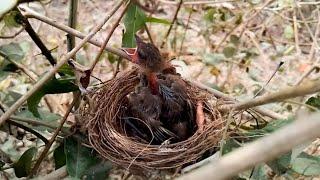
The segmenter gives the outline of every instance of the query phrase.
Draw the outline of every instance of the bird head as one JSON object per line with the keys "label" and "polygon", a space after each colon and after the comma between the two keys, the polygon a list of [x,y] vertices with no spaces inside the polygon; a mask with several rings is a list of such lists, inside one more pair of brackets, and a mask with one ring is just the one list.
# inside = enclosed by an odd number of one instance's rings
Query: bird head
{"label": "bird head", "polygon": [[130,58],[130,61],[149,71],[153,72],[157,72],[162,70],[164,66],[164,62],[162,59],[159,49],[154,45],[150,43],[145,43],[139,36],[135,35],[136,44],[136,48],[122,48]]}

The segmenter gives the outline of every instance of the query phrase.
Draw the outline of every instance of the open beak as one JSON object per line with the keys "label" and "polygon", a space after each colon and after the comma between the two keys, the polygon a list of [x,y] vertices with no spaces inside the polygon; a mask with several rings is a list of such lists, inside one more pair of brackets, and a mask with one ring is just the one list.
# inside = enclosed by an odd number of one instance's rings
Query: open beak
{"label": "open beak", "polygon": [[139,60],[137,50],[137,48],[120,48],[130,57],[130,61],[136,64],[138,64]]}

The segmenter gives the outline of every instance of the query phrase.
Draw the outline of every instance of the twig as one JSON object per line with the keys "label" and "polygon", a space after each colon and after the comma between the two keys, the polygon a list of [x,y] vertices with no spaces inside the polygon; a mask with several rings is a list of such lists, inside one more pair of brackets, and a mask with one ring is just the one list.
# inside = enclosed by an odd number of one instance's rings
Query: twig
{"label": "twig", "polygon": [[23,25],[18,31],[11,35],[0,35],[0,39],[10,39],[15,37],[20,34],[20,33],[24,31],[25,27]]}
{"label": "twig", "polygon": [[[237,102],[238,101],[234,98],[229,96],[228,95],[221,92],[217,90],[211,88],[201,83],[191,80],[186,80],[188,81],[194,85],[202,89],[206,90],[217,97],[231,101]],[[267,116],[274,119],[284,119],[287,117],[284,117],[284,116],[274,112],[267,109],[266,109],[259,107],[253,107],[255,108],[251,108],[262,115]]]}
{"label": "twig", "polygon": [[163,48],[164,45],[167,40],[168,37],[175,22],[177,18],[177,16],[183,2],[183,0],[180,0],[177,8],[175,12],[174,16],[172,20],[169,28],[165,36],[165,38],[164,38],[160,47]]}
{"label": "twig", "polygon": [[[103,52],[113,33],[118,26],[128,7],[129,7],[130,1],[130,0],[126,3],[126,4],[124,9],[121,12],[120,16],[116,21],[114,25],[112,27],[110,31],[107,36],[107,37],[101,46],[99,51],[95,59],[90,68],[91,73],[92,72],[95,66],[99,60]],[[115,10],[114,12],[112,12],[111,16],[116,12]],[[124,2],[126,1],[122,0],[121,3],[122,4]]]}
{"label": "twig", "polygon": [[[27,7],[23,6],[22,12],[26,17],[30,18],[34,18],[44,22],[55,27],[59,29],[75,36],[81,39],[85,38],[86,36],[86,35],[74,29],[59,23],[56,21],[42,15],[38,13]],[[106,46],[105,50],[126,59],[130,59],[128,55],[123,51],[121,50],[110,46]],[[87,41],[94,45],[100,47],[102,46],[102,42],[101,42],[96,39],[91,39]],[[116,7],[120,4],[118,4],[114,7]],[[113,12],[112,10],[111,14]]]}
{"label": "twig", "polygon": [[258,106],[265,104],[282,101],[286,99],[294,98],[300,96],[302,96],[315,93],[319,91],[320,91],[320,80],[312,82],[309,82],[299,86],[286,88],[275,93],[270,94],[246,101],[235,104],[229,105],[223,105],[218,108],[222,111],[227,111],[234,108],[236,110],[243,110]]}
{"label": "twig", "polygon": [[[78,0],[71,0],[69,6],[69,11],[68,26],[74,29],[76,28],[77,22],[77,14],[78,4]],[[70,51],[75,47],[75,36],[73,35],[67,34],[67,50]],[[73,56],[72,59],[76,61],[76,56]]]}
{"label": "twig", "polygon": [[[0,126],[21,106],[26,100],[40,89],[47,81],[51,79],[61,66],[65,64],[76,52],[80,50],[80,48],[94,36],[110,18],[109,14],[104,17],[103,21],[98,24],[72,51],[69,52],[64,56],[62,58],[57,64],[56,66],[55,66],[40,79],[32,88],[12,105],[0,118]],[[21,7],[21,10],[23,10],[23,7]]]}
{"label": "twig", "polygon": [[73,107],[76,103],[78,99],[80,96],[80,94],[77,94],[79,95],[75,97],[70,105],[67,110],[67,111],[61,121],[59,126],[55,131],[53,135],[49,141],[46,145],[44,149],[37,160],[35,164],[30,172],[29,177],[31,177],[35,174],[36,174],[41,163],[46,156],[51,147],[60,131],[62,128],[67,119],[67,118]]}
{"label": "twig", "polygon": [[314,139],[320,136],[320,113],[315,113],[307,118],[303,117],[295,121],[291,124],[265,137],[258,139],[258,140],[248,144],[241,148],[237,149],[230,153],[224,156],[220,159],[202,167],[188,174],[182,176],[178,178],[178,180],[209,179],[229,179],[233,176],[243,171],[253,167],[261,163],[269,161],[289,151],[296,146]]}
{"label": "twig", "polygon": [[245,28],[249,23],[252,19],[256,18],[257,15],[267,6],[275,0],[268,0],[267,2],[263,4],[261,8],[260,8],[252,15],[246,20],[241,23],[238,24],[231,29],[223,38],[214,49],[213,51],[216,52],[221,46],[235,30],[241,26],[245,27],[243,28],[243,32]]}
{"label": "twig", "polygon": [[144,24],[144,28],[147,33],[148,36],[150,41],[153,45],[155,45],[150,31],[147,25],[148,24]]}
{"label": "twig", "polygon": [[[30,124],[34,126],[42,126],[47,127],[52,129],[56,129],[57,127],[46,122],[38,121],[33,119],[20,117],[18,116],[11,116],[10,119],[17,121],[26,123]],[[63,129],[62,128],[62,132],[66,134],[68,134],[71,132],[66,131]]]}
{"label": "twig", "polygon": [[299,46],[299,34],[297,22],[296,11],[296,9],[294,9],[293,12],[293,23],[294,31],[295,45],[297,54],[301,55],[299,54],[301,54],[301,50]]}
{"label": "twig", "polygon": [[282,60],[278,65],[276,69],[265,84],[264,84],[254,96],[255,97],[257,97],[265,88],[270,82],[275,75],[278,71],[280,68],[284,63]]}
{"label": "twig", "polygon": [[192,6],[190,11],[189,14],[187,21],[187,24],[186,24],[184,33],[182,38],[180,47],[178,57],[178,60],[182,52],[183,45],[187,32],[191,17],[191,16],[193,12],[193,6]]}
{"label": "twig", "polygon": [[17,10],[19,13],[21,17],[22,23],[25,28],[26,31],[34,42],[38,47],[41,51],[44,56],[45,56],[52,66],[54,66],[56,64],[56,60],[53,57],[51,53],[47,48],[39,37],[37,33],[34,30],[26,17],[24,17],[20,11],[21,10]]}
{"label": "twig", "polygon": [[34,135],[40,139],[46,144],[48,143],[48,140],[38,132],[29,127],[24,125],[25,124],[21,124],[15,121],[9,119],[8,121],[7,119],[7,123],[15,126],[25,130],[26,131],[27,131]]}
{"label": "twig", "polygon": [[5,59],[9,61],[9,62],[13,64],[24,73],[34,82],[36,81],[36,78],[33,73],[26,68],[25,67],[25,66],[17,62],[12,60],[5,54],[1,51],[0,52],[0,56],[1,56]]}

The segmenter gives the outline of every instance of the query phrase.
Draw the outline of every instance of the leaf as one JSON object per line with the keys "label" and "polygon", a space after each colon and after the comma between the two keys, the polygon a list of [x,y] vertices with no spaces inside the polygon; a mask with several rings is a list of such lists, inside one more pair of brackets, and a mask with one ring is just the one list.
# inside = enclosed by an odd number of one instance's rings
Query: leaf
{"label": "leaf", "polygon": [[310,176],[320,175],[320,157],[313,156],[308,154],[304,152],[303,152],[293,161],[292,166],[292,170],[293,170],[298,173],[303,175]]}
{"label": "leaf", "polygon": [[313,96],[315,97],[311,97],[307,100],[306,104],[307,104],[316,108],[320,110],[320,97],[318,96]]}
{"label": "leaf", "polygon": [[4,14],[5,14],[15,7],[16,6],[18,1],[16,0],[1,0],[0,3],[0,19],[2,18]]}
{"label": "leaf", "polygon": [[291,155],[291,150],[290,152],[286,154],[279,157],[272,161],[267,163],[267,164],[273,171],[279,175],[286,173],[286,171],[290,169]]}
{"label": "leaf", "polygon": [[11,43],[9,44],[1,45],[0,48],[0,53],[5,55],[8,58],[13,61],[19,61],[24,58],[25,54],[25,53],[21,47],[18,43]]}
{"label": "leaf", "polygon": [[294,36],[294,31],[291,25],[287,25],[284,30],[284,37],[287,39],[292,39]]}
{"label": "leaf", "polygon": [[222,153],[224,155],[241,146],[233,139],[228,139],[223,146]]}
{"label": "leaf", "polygon": [[124,23],[126,30],[123,36],[122,42],[122,46],[125,47],[132,48],[136,46],[135,37],[134,38],[135,33],[145,25],[146,20],[146,16],[142,10],[138,7],[135,4],[131,3],[125,15],[124,19]]}
{"label": "leaf", "polygon": [[59,146],[55,149],[53,154],[55,165],[55,169],[58,169],[66,164],[66,156],[64,150],[64,144],[60,144],[60,146]]}
{"label": "leaf", "polygon": [[251,177],[250,179],[263,180],[268,180],[267,170],[264,164],[263,165],[259,165],[255,167]]}
{"label": "leaf", "polygon": [[52,79],[39,89],[37,93],[33,94],[27,101],[28,108],[30,112],[32,112],[35,117],[41,118],[41,117],[38,111],[38,107],[37,107],[42,97],[47,94],[56,94],[72,92],[78,90],[78,86],[77,86],[71,81],[75,79],[73,78],[59,78],[61,79],[52,78]]}
{"label": "leaf", "polygon": [[223,49],[223,53],[226,58],[228,58],[232,57],[236,54],[237,50],[236,47],[233,46],[233,45],[229,45],[231,46],[228,46]]}
{"label": "leaf", "polygon": [[[101,163],[104,162],[96,157],[98,157],[96,153],[91,149],[83,146],[81,144],[78,140],[73,137],[70,137],[65,140],[65,145],[66,163],[68,174],[72,177],[78,178],[82,178],[86,176],[87,178],[98,179],[103,176],[106,175],[110,168],[110,164],[105,166]],[[100,179],[104,179],[106,178],[102,178]]]}
{"label": "leaf", "polygon": [[25,177],[30,173],[32,163],[32,159],[33,159],[37,151],[36,147],[32,147],[23,153],[23,154],[17,162],[13,164],[13,169],[14,167],[15,174],[18,178]]}
{"label": "leaf", "polygon": [[225,59],[225,56],[223,54],[215,53],[205,53],[203,57],[202,56],[202,61],[207,64],[213,65],[217,65],[220,62]]}
{"label": "leaf", "polygon": [[245,136],[251,137],[251,140],[258,138],[259,138],[266,135],[271,133],[293,122],[293,121],[292,117],[291,119],[281,120],[277,120],[269,122],[265,127],[261,129],[253,130],[250,131],[245,133]]}
{"label": "leaf", "polygon": [[87,170],[85,174],[85,178],[83,179],[90,180],[94,180],[107,179],[107,177],[109,172],[113,167],[111,162],[110,161],[104,162],[106,161],[102,161],[91,167]]}
{"label": "leaf", "polygon": [[166,19],[157,18],[153,17],[147,17],[146,20],[146,22],[157,23],[169,25],[172,23]]}
{"label": "leaf", "polygon": [[240,41],[239,37],[235,35],[231,35],[230,38],[230,42],[236,46],[239,45]]}
{"label": "leaf", "polygon": [[19,27],[22,25],[18,22],[22,20],[18,19],[20,18],[19,13],[19,12],[14,10],[12,11],[11,11],[8,13],[4,15],[3,20],[6,26],[10,28],[13,27]]}

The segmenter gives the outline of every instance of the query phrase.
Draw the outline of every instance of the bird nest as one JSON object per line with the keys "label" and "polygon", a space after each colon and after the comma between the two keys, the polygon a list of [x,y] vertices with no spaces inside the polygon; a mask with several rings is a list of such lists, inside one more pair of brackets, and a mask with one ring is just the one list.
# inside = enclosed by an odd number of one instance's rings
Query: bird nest
{"label": "bird nest", "polygon": [[[214,108],[217,101],[212,95],[203,90],[196,87],[189,83],[187,85],[189,96],[196,110],[196,116],[203,118],[204,122],[201,126],[195,128],[195,132],[190,137],[183,141],[171,143],[167,142],[157,145],[151,144],[151,142],[144,142],[133,136],[128,135],[126,126],[122,119],[128,110],[127,95],[135,90],[136,85],[139,83],[139,79],[137,69],[133,69],[121,73],[115,78],[104,83],[102,87],[88,94],[89,103],[87,103],[80,108],[80,115],[85,124],[89,139],[92,146],[102,157],[111,161],[123,167],[133,171],[140,170],[154,170],[173,169],[197,162],[202,158],[204,153],[214,149],[218,144],[222,137],[224,125],[224,121],[219,111]],[[199,109],[199,104],[202,104],[202,108]]]}

